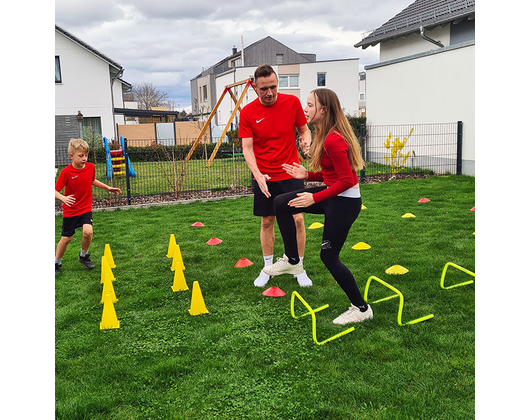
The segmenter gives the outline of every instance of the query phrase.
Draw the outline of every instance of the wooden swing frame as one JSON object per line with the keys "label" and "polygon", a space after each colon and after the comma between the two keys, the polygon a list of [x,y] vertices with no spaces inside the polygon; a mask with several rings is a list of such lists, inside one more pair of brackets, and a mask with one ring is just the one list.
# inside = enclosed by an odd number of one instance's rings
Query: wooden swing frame
{"label": "wooden swing frame", "polygon": [[[206,167],[210,167],[211,164],[220,146],[222,140],[226,134],[231,123],[238,111],[241,111],[241,104],[245,95],[251,86],[257,94],[256,87],[253,79],[249,77],[249,79],[231,84],[226,86],[225,87],[223,92],[216,104],[197,139],[195,141],[185,160],[186,164],[188,162],[201,139],[205,133],[227,92],[229,93],[235,104],[233,112],[228,120],[222,133],[207,163]],[[237,86],[246,84],[240,96],[239,100],[237,100],[231,89]]]}

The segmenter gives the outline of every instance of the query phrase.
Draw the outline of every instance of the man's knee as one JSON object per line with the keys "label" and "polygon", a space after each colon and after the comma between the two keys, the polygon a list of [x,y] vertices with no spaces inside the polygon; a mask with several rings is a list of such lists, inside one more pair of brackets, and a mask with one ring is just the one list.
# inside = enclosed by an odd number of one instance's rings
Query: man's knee
{"label": "man's knee", "polygon": [[294,219],[297,229],[305,229],[303,213],[293,214],[293,219]]}
{"label": "man's knee", "polygon": [[275,217],[276,216],[263,216],[261,219],[261,227],[263,230],[267,230],[274,229]]}

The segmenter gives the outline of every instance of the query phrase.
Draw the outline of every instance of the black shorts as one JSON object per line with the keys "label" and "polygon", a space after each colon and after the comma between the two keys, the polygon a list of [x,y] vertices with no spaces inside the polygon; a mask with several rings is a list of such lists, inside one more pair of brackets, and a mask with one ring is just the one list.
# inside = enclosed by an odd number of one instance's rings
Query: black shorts
{"label": "black shorts", "polygon": [[85,224],[93,225],[92,218],[92,212],[88,212],[83,214],[75,216],[69,217],[63,217],[63,222],[61,234],[64,237],[73,237],[76,228],[81,227]]}
{"label": "black shorts", "polygon": [[262,192],[254,178],[252,181],[252,186],[254,193],[254,204],[253,215],[262,217],[275,215],[273,202],[275,197],[281,194],[304,189],[304,180],[290,178],[290,179],[279,181],[267,181],[268,190],[272,197],[267,198]]}

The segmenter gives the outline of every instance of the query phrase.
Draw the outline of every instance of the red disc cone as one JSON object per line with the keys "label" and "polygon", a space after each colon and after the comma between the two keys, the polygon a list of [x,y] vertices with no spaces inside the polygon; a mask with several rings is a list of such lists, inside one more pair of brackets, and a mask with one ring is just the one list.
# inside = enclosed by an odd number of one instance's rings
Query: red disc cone
{"label": "red disc cone", "polygon": [[193,227],[202,227],[206,226],[202,223],[200,222],[196,222],[191,225]]}
{"label": "red disc cone", "polygon": [[241,258],[235,265],[235,267],[246,267],[254,264],[252,262],[246,258]]}
{"label": "red disc cone", "polygon": [[474,212],[475,210],[475,205],[474,207],[469,210],[472,211]]}
{"label": "red disc cone", "polygon": [[280,297],[285,295],[285,292],[278,288],[273,286],[266,290],[262,293],[264,296],[273,297]]}
{"label": "red disc cone", "polygon": [[429,202],[431,201],[427,198],[424,197],[419,200],[417,201],[420,203]]}
{"label": "red disc cone", "polygon": [[211,245],[216,245],[221,243],[223,241],[217,238],[211,238],[210,240],[206,242],[206,244]]}

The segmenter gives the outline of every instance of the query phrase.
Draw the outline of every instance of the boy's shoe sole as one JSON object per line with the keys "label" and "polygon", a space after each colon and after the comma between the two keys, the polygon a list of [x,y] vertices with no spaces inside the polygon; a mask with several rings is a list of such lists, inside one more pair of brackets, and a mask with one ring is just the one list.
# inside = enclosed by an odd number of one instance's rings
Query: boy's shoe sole
{"label": "boy's shoe sole", "polygon": [[60,273],[61,265],[62,264],[55,263],[55,274],[59,274]]}

